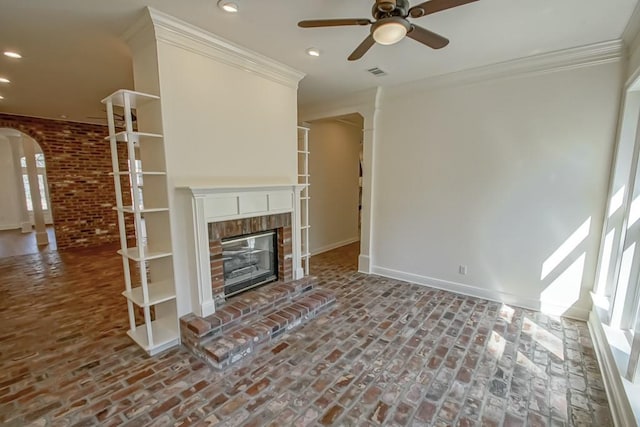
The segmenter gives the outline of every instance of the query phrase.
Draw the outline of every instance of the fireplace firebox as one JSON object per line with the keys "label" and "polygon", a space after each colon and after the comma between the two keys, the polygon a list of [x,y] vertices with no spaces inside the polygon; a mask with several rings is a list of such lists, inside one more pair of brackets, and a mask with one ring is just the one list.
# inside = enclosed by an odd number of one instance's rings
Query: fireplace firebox
{"label": "fireplace firebox", "polygon": [[222,239],[222,251],[224,286],[224,293],[227,298],[252,288],[277,280],[278,276],[276,230],[264,232]]}

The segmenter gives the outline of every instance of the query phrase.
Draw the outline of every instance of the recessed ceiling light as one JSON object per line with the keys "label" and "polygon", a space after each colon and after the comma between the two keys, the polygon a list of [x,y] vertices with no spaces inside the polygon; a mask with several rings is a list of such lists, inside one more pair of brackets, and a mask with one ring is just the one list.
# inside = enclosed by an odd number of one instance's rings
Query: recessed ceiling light
{"label": "recessed ceiling light", "polygon": [[219,7],[223,10],[230,13],[237,13],[239,9],[238,4],[234,2],[226,0],[219,0],[218,3],[218,7]]}
{"label": "recessed ceiling light", "polygon": [[11,58],[19,59],[22,58],[22,54],[21,56],[19,53],[11,51],[6,51],[5,50],[4,55]]}
{"label": "recessed ceiling light", "polygon": [[312,48],[314,47],[306,49],[306,53],[310,56],[312,56],[316,57],[320,56],[320,51],[316,48]]}
{"label": "recessed ceiling light", "polygon": [[3,77],[0,77],[0,83],[10,83],[10,80],[7,79]]}
{"label": "recessed ceiling light", "polygon": [[1,94],[0,96],[0,100],[4,99],[4,98]]}
{"label": "recessed ceiling light", "polygon": [[63,114],[59,116],[61,119],[66,119],[68,116],[64,114]]}

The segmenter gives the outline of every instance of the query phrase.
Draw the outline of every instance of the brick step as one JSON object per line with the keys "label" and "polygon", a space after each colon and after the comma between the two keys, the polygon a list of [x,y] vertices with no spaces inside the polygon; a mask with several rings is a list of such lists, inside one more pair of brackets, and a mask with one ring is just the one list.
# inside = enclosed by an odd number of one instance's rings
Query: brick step
{"label": "brick step", "polygon": [[316,317],[326,309],[334,304],[336,300],[335,295],[325,290],[316,288],[293,300],[261,315],[254,316],[253,321],[240,324],[218,336],[203,341],[200,346],[200,351],[196,354],[215,368],[222,369],[257,351],[259,347],[276,339],[285,332],[293,329]]}
{"label": "brick step", "polygon": [[218,308],[214,314],[203,318],[192,314],[180,318],[180,325],[182,341],[187,347],[198,345],[203,341],[218,336],[242,322],[247,322],[249,317],[267,312],[313,289],[318,280],[315,276],[307,276],[298,280],[287,282],[275,282],[246,292],[233,298]]}

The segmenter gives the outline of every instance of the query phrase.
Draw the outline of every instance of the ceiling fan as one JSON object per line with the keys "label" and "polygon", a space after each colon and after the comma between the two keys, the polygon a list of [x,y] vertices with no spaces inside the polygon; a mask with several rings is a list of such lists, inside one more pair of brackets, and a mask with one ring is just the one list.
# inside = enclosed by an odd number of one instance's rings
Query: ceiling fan
{"label": "ceiling fan", "polygon": [[476,1],[478,0],[430,0],[411,7],[408,0],[376,0],[372,10],[373,22],[369,19],[339,19],[305,20],[299,22],[298,26],[304,28],[342,26],[361,25],[359,26],[371,25],[370,34],[351,54],[347,59],[351,61],[358,60],[376,43],[387,45],[395,44],[406,36],[413,39],[434,49],[444,48],[450,42],[445,37],[409,22],[407,18],[417,18]]}

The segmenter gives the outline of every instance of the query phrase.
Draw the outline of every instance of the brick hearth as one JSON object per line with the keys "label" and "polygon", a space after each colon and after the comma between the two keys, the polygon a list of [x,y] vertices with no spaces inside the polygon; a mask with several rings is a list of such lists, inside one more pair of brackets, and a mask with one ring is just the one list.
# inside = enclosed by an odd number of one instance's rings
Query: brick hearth
{"label": "brick hearth", "polygon": [[180,324],[182,343],[198,357],[215,368],[222,369],[252,354],[269,343],[274,341],[284,333],[291,330],[316,317],[335,303],[335,294],[319,289],[313,289],[318,279],[308,276],[302,279],[286,283],[276,282],[243,293],[233,298],[213,315],[202,318],[192,314],[182,317]]}

